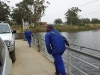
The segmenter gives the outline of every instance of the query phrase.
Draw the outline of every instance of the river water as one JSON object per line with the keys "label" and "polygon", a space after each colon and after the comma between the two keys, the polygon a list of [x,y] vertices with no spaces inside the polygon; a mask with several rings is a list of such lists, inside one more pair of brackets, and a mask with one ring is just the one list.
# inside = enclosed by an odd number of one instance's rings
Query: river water
{"label": "river water", "polygon": [[[100,51],[100,30],[89,30],[91,31],[87,31],[75,32],[61,32],[62,34],[63,35],[68,39],[69,43],[74,44],[81,46],[83,46],[89,48],[95,49]],[[37,33],[36,36],[44,38],[46,33],[47,32],[40,32],[42,33]],[[99,52],[98,54],[92,54],[94,55],[98,55],[96,56],[100,57]]]}
{"label": "river water", "polygon": [[[85,50],[82,51],[85,52],[95,56],[100,57],[100,52],[97,52],[100,51],[100,30],[89,30],[91,31],[87,31],[73,32],[61,32],[62,36],[63,35],[68,39],[69,43],[74,44],[81,46],[88,47],[86,48],[91,48],[97,50],[98,51]],[[72,63],[81,69],[85,72],[89,74],[90,75],[100,75],[99,72],[100,71],[96,69],[87,65],[82,62],[78,60],[72,59],[75,61],[72,61]],[[75,55],[85,60],[87,60],[91,63],[97,66],[100,66],[100,60],[97,60],[86,57],[82,55],[76,54],[78,53],[72,53]],[[35,36],[37,36],[43,38],[45,37],[46,32],[43,32],[35,34]],[[72,73],[74,73],[74,75],[85,75],[77,71],[73,68],[72,69]],[[67,57],[66,55],[64,56],[66,60],[67,60],[66,56]],[[69,66],[67,64],[64,65]]]}

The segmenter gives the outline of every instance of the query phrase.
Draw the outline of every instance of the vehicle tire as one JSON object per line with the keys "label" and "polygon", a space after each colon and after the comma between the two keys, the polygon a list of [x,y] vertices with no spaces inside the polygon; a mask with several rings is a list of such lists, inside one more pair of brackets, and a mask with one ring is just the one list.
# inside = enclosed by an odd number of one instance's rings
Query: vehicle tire
{"label": "vehicle tire", "polygon": [[13,51],[8,54],[10,54],[10,58],[11,58],[13,64],[16,60],[15,52],[15,48]]}

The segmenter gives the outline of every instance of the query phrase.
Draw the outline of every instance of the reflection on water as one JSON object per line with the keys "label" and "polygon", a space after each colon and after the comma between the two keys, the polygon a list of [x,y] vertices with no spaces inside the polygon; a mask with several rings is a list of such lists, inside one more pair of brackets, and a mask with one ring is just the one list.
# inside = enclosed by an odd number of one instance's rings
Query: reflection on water
{"label": "reflection on water", "polygon": [[[99,47],[100,49],[99,45],[100,47],[100,30],[90,30],[92,31],[88,31],[74,32],[69,32],[71,33],[65,32],[61,32],[63,36],[64,35],[66,37],[71,44],[75,44],[80,46],[84,46],[85,47],[94,49],[99,50],[100,50]],[[89,66],[90,65],[87,65],[84,63],[78,60],[74,59],[73,58],[71,62],[82,70],[90,75],[98,75],[99,73],[98,74],[99,71],[98,70],[94,68]],[[97,60],[86,57],[83,55],[81,55],[77,53],[72,53],[74,56],[75,54],[75,56],[88,61],[89,62],[97,66],[100,66],[100,60]],[[86,52],[93,55],[100,57],[100,52],[92,51],[83,49],[83,52]],[[35,34],[35,36],[39,37],[44,38],[46,33],[44,32],[40,33]],[[72,69],[72,73],[73,71],[74,75],[83,75],[83,74],[77,71],[76,73],[76,71],[73,67]],[[65,55],[63,56],[66,61],[67,59],[67,55],[63,54]],[[64,65],[69,66],[67,64]],[[67,54],[67,51],[66,52]]]}

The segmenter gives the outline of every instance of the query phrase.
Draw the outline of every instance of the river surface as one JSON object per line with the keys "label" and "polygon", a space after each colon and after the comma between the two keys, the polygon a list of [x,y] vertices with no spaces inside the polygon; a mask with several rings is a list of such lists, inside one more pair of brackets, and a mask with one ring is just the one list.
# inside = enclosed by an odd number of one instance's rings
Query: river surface
{"label": "river surface", "polygon": [[[79,46],[83,46],[89,48],[95,49],[99,51],[100,51],[100,30],[91,30],[89,31],[74,32],[61,32],[62,34],[63,35],[68,39],[69,43],[78,45]],[[36,36],[44,38],[46,33],[47,32],[40,32],[42,33],[37,33]],[[98,56],[100,56],[99,54]],[[95,55],[95,54],[94,53],[94,55]]]}
{"label": "river surface", "polygon": [[[99,53],[100,49],[100,30],[91,30],[89,31],[72,32],[61,32],[61,34],[67,38],[70,44],[75,44],[79,46],[83,46],[88,48],[92,48],[93,49],[98,51],[88,50],[84,50],[83,48],[83,52],[85,52],[95,56],[100,57],[100,51]],[[90,65],[87,65],[84,63],[78,60],[72,59],[73,61],[71,62],[82,70],[90,75],[99,75],[99,71],[98,70],[94,68],[89,66]],[[87,60],[91,63],[97,66],[100,66],[100,60],[98,60],[92,59],[76,53],[72,53],[78,57],[83,58],[81,59]],[[43,32],[35,34],[35,36],[37,36],[43,38],[45,37],[46,32]],[[77,71],[73,68],[72,69],[72,73],[74,73],[74,75],[85,75]],[[64,56],[67,61],[67,55]],[[64,65],[69,66],[67,64]]]}

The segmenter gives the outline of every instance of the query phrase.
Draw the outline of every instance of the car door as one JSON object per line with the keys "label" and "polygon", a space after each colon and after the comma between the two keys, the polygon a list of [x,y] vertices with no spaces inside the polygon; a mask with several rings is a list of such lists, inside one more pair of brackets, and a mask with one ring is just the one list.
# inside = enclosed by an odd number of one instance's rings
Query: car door
{"label": "car door", "polygon": [[10,59],[8,50],[5,44],[1,39],[0,37],[0,75],[12,75],[12,71],[11,73],[12,68],[12,64],[11,59]]}

